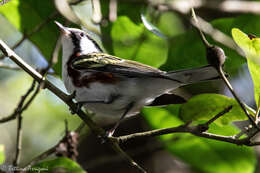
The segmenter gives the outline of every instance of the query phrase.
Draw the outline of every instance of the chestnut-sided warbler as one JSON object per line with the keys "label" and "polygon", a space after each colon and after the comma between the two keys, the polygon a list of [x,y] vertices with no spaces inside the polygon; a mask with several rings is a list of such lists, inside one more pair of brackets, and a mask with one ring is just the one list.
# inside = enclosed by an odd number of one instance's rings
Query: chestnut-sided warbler
{"label": "chestnut-sided warbler", "polygon": [[75,100],[86,108],[94,113],[94,120],[102,123],[107,121],[112,122],[117,122],[114,128],[109,133],[111,136],[121,120],[125,117],[138,114],[141,108],[145,106],[167,105],[175,102],[171,99],[176,95],[171,95],[171,91],[181,86],[189,84],[218,78],[218,73],[213,67],[209,66],[185,70],[165,72],[147,65],[142,64],[137,62],[123,59],[104,53],[95,40],[87,33],[79,29],[66,27],[55,21],[61,31],[62,35],[62,45],[63,49],[62,62],[62,76],[67,92],[75,94]]}

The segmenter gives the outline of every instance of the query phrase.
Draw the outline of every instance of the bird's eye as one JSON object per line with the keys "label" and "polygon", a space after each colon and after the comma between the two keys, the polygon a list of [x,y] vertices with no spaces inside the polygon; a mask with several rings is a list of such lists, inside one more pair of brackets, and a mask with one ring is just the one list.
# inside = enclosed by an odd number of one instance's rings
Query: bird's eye
{"label": "bird's eye", "polygon": [[83,37],[84,37],[84,33],[80,33],[80,36]]}

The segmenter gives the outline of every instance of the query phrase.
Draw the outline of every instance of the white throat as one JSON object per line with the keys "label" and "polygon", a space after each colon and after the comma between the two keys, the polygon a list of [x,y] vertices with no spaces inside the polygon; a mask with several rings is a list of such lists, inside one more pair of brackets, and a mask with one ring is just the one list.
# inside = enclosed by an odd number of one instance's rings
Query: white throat
{"label": "white throat", "polygon": [[87,54],[95,52],[100,52],[100,50],[97,46],[99,45],[95,45],[95,44],[92,40],[85,38],[83,38],[80,43],[81,51],[82,51],[81,54]]}
{"label": "white throat", "polygon": [[[72,41],[71,38],[65,37],[63,37],[62,40],[62,63],[63,67],[65,66],[69,59],[72,54],[75,53],[74,50],[75,46]],[[80,42],[80,50],[82,51],[78,53],[82,54],[82,55],[96,52],[100,52],[100,49],[95,44],[92,40],[85,38],[83,38]]]}

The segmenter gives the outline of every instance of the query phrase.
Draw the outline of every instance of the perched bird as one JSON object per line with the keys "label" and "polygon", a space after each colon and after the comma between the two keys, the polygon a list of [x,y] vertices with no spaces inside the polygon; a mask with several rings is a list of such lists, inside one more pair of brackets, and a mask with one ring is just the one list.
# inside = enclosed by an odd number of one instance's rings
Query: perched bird
{"label": "perched bird", "polygon": [[172,98],[182,99],[170,94],[171,91],[181,86],[189,84],[218,78],[218,73],[212,66],[206,66],[199,68],[185,70],[165,72],[147,65],[142,64],[137,62],[123,59],[104,53],[97,43],[90,35],[79,29],[65,27],[61,23],[55,22],[61,31],[62,35],[62,45],[63,49],[62,62],[62,76],[67,92],[75,94],[75,100],[86,108],[94,113],[94,120],[101,122],[109,121],[110,122],[117,122],[115,126],[110,130],[108,136],[112,135],[122,119],[127,116],[138,114],[141,108],[145,106],[152,106],[172,104],[174,101]]}

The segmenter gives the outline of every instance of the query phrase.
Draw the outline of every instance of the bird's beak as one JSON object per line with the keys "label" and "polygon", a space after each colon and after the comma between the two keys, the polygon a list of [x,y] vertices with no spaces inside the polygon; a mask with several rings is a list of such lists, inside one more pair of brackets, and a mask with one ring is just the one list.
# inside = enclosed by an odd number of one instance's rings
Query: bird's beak
{"label": "bird's beak", "polygon": [[53,22],[59,27],[59,28],[63,35],[67,35],[66,36],[70,34],[70,32],[67,27],[63,26],[63,25],[56,21]]}

